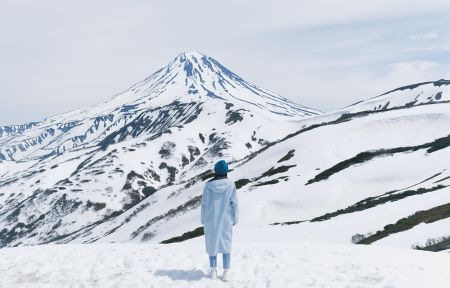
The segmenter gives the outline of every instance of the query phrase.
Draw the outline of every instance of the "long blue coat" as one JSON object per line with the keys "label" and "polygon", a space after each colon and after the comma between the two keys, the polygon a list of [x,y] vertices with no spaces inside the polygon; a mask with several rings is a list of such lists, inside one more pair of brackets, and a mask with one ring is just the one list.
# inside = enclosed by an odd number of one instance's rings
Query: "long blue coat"
{"label": "long blue coat", "polygon": [[238,221],[238,202],[235,184],[226,178],[208,181],[203,192],[201,206],[201,222],[204,226],[206,251],[210,256],[214,256],[218,253],[231,253],[232,235],[232,228]]}

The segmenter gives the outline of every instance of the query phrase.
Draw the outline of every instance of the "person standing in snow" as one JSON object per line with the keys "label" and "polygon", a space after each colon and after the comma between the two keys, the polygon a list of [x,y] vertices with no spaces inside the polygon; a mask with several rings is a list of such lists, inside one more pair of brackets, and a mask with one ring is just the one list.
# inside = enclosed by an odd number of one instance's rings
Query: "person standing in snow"
{"label": "person standing in snow", "polygon": [[224,271],[222,280],[227,281],[230,267],[230,256],[232,240],[232,227],[238,223],[238,202],[235,184],[227,178],[228,168],[227,161],[221,160],[215,164],[214,170],[215,174],[214,178],[207,182],[203,192],[201,204],[201,222],[204,226],[205,241],[206,247],[206,251],[209,256],[210,268],[210,279],[217,279],[217,253],[223,253],[223,265]]}

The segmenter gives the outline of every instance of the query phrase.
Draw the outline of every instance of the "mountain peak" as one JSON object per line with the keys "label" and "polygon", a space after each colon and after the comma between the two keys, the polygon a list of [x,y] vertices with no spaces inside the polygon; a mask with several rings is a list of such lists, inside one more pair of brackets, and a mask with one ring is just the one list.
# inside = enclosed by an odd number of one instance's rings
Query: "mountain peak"
{"label": "mountain peak", "polygon": [[197,66],[204,64],[206,64],[209,68],[211,65],[208,59],[212,59],[202,53],[195,51],[191,51],[187,52],[183,52],[177,55],[174,60],[169,63],[168,67],[175,66],[177,66],[183,68],[186,72],[187,76],[192,76],[192,73],[188,72],[188,71],[193,69],[195,65],[196,66],[195,68],[199,69],[199,71],[203,72],[203,69],[202,69]]}
{"label": "mountain peak", "polygon": [[197,51],[181,52],[166,66],[162,68],[143,81],[130,88],[134,98],[136,94],[144,94],[144,100],[151,98],[154,105],[161,105],[169,103],[173,101],[206,101],[209,99],[220,99],[232,103],[240,103],[250,109],[267,112],[281,116],[299,116],[300,118],[320,114],[319,111],[294,103],[268,90],[259,87],[248,82],[221,64],[215,59]]}
{"label": "mountain peak", "polygon": [[206,55],[198,51],[192,50],[194,51],[187,51],[181,52],[181,53],[177,55],[176,59],[185,58],[191,59],[194,58],[199,59],[203,57],[206,57]]}
{"label": "mountain peak", "polygon": [[161,68],[148,77],[109,99],[92,107],[76,110],[50,118],[49,121],[60,122],[69,117],[94,117],[108,114],[112,111],[138,111],[147,107],[161,107],[176,102],[190,103],[195,102],[207,102],[221,100],[248,110],[262,113],[270,117],[287,117],[291,120],[321,114],[320,111],[297,104],[270,91],[259,87],[245,80],[225,67],[215,59],[197,51],[181,52],[165,66]]}
{"label": "mountain peak", "polygon": [[196,51],[192,51],[188,52],[183,52],[177,55],[175,59],[170,62],[167,67],[167,71],[175,71],[179,72],[179,70],[184,71],[184,75],[187,77],[195,77],[194,73],[195,74],[204,74],[205,70],[209,70],[214,71],[211,63],[209,59],[213,59],[201,53]]}

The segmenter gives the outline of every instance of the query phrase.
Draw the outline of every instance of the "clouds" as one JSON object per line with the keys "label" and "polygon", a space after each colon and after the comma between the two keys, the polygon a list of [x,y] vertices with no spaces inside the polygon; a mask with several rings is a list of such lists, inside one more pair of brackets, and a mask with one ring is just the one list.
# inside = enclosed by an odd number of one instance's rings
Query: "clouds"
{"label": "clouds", "polygon": [[318,104],[328,108],[325,111],[348,106],[360,100],[370,98],[381,94],[402,86],[423,82],[438,80],[443,78],[450,79],[450,74],[448,69],[448,65],[442,65],[438,63],[429,61],[406,61],[380,65],[377,69],[364,68],[360,69],[343,71],[341,74],[325,75],[322,82],[316,81],[314,75],[309,78],[305,82],[310,84],[303,87],[303,91],[308,91],[306,95],[327,95],[328,103],[324,102],[322,97],[314,97],[309,101],[314,101]]}
{"label": "clouds", "polygon": [[399,84],[403,83],[407,84],[408,82],[423,81],[423,79],[438,79],[443,76],[450,74],[446,71],[444,69],[445,66],[438,63],[433,62],[429,61],[412,61],[408,62],[402,62],[390,64],[388,67],[388,71],[385,76],[392,81]]}
{"label": "clouds", "polygon": [[446,77],[449,70],[450,22],[448,1],[358,1],[350,0],[345,2],[328,0],[306,1],[236,1],[218,2],[198,0],[188,1],[86,1],[69,2],[59,1],[22,1],[0,0],[0,104],[0,125],[40,119],[69,110],[97,103],[108,98],[147,76],[165,64],[181,51],[198,50],[212,56],[246,79],[300,103],[322,110],[329,110],[345,106],[362,98],[368,98],[400,85]]}
{"label": "clouds", "polygon": [[[253,38],[241,39],[242,45],[251,47],[255,43],[264,49],[252,51],[256,58],[263,59],[264,67],[277,67],[276,71],[269,68],[267,73],[257,73],[258,79],[250,79],[258,83],[271,83],[271,89],[298,102],[327,111],[346,106],[354,102],[374,96],[403,85],[440,79],[449,77],[450,68],[449,39],[446,35],[450,35],[450,19],[440,12],[390,18],[380,14],[377,19],[354,20],[305,28],[296,26],[276,29]],[[248,67],[261,65],[257,60],[251,63],[249,59],[240,60]]]}

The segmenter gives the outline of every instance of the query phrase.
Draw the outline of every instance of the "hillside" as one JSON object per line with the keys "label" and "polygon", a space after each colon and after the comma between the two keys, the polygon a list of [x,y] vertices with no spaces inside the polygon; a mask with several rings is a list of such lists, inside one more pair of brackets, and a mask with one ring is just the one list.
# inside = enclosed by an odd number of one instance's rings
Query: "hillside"
{"label": "hillside", "polygon": [[[395,110],[341,119],[307,127],[233,165],[233,170],[229,176],[239,186],[239,199],[241,207],[241,221],[236,234],[238,240],[252,240],[262,235],[280,241],[287,235],[283,232],[289,231],[289,239],[310,242],[351,243],[353,235],[374,233],[419,211],[427,211],[450,202],[448,166],[449,140],[447,124],[449,120],[448,104],[437,104],[402,110]],[[98,241],[143,241],[160,242],[196,229],[200,226],[198,206],[204,182],[199,178],[162,188],[153,195],[122,215],[93,229],[95,235],[106,235]],[[390,233],[370,243],[391,245],[409,248],[413,245],[424,245],[429,238],[447,237],[448,209],[445,205],[432,221],[425,216],[403,230]],[[93,241],[87,234],[83,241]]]}
{"label": "hillside", "polygon": [[382,94],[378,96],[365,100],[362,100],[347,107],[341,110],[352,113],[364,111],[376,111],[392,109],[399,109],[422,105],[438,103],[445,103],[450,101],[450,81],[442,79],[437,81],[424,82],[401,87]]}

